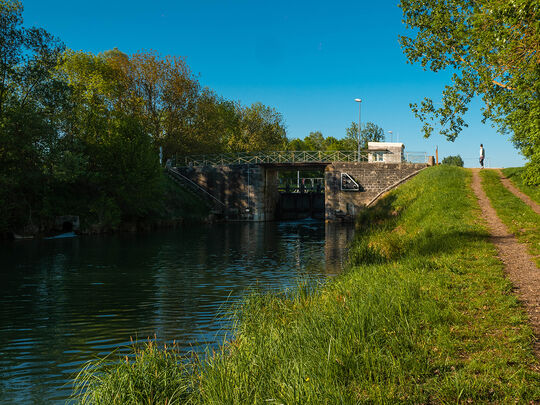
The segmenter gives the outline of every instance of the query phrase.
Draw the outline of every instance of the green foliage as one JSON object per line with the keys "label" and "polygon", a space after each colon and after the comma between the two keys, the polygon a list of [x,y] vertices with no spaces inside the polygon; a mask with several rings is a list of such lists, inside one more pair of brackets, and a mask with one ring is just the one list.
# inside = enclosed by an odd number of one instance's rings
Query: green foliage
{"label": "green foliage", "polygon": [[80,51],[65,50],[63,44],[42,29],[22,27],[22,5],[18,1],[0,0],[0,140],[0,232],[48,229],[54,216],[68,213],[80,215],[83,228],[95,225],[94,229],[114,229],[124,221],[137,222],[156,215],[165,204],[164,198],[169,198],[157,158],[159,147],[163,148],[165,159],[177,154],[184,154],[283,149],[287,141],[283,116],[274,109],[259,103],[246,107],[218,96],[208,89],[202,88],[182,57],[162,56],[154,52],[140,52],[130,55],[114,49],[97,55]]}
{"label": "green foliage", "polygon": [[143,217],[161,198],[162,191],[160,182],[161,170],[156,151],[152,146],[150,138],[138,121],[130,117],[120,117],[116,118],[110,123],[108,132],[102,138],[99,144],[94,145],[92,157],[96,159],[90,162],[96,189],[100,187],[103,194],[112,197],[125,217],[130,218]]}
{"label": "green foliage", "polygon": [[436,0],[402,0],[400,4],[406,25],[415,31],[416,38],[401,36],[400,41],[410,63],[419,62],[424,67],[436,72],[445,69],[453,69],[452,84],[444,88],[441,107],[436,107],[431,99],[424,99],[420,105],[411,104],[413,112],[424,124],[423,131],[426,138],[432,134],[436,120],[441,127],[441,133],[451,140],[456,138],[466,124],[463,117],[467,110],[467,106],[474,96],[480,96],[486,105],[483,111],[484,121],[489,119],[499,126],[500,132],[511,133],[514,144],[528,160],[525,180],[529,185],[540,184],[540,66],[538,56],[540,52],[540,31],[538,24],[540,17],[540,6],[536,0],[521,0],[509,2],[504,0],[491,0],[480,2],[469,0],[463,1],[453,0],[442,3]]}
{"label": "green foliage", "polygon": [[460,155],[456,155],[458,156],[448,156],[443,159],[442,162],[443,165],[449,165],[463,167],[464,163],[463,160]]}
{"label": "green foliage", "polygon": [[320,131],[316,131],[314,132],[310,132],[310,133],[304,140],[307,150],[315,151],[319,151],[324,150],[325,144],[325,139],[323,135]]}
{"label": "green foliage", "polygon": [[253,151],[276,150],[282,150],[287,143],[286,132],[282,115],[276,110],[261,103],[254,103],[251,107],[247,107],[240,110],[240,129],[234,141],[235,146],[234,151]]}
{"label": "green foliage", "polygon": [[298,403],[482,403],[534,402],[540,395],[540,375],[530,346],[533,335],[526,322],[526,316],[511,290],[488,234],[477,220],[479,208],[469,188],[470,176],[468,171],[456,167],[441,166],[427,169],[393,192],[365,215],[365,221],[351,248],[352,257],[361,258],[355,251],[361,250],[369,262],[356,261],[347,271],[323,287],[301,283],[295,290],[277,294],[250,294],[232,315],[237,327],[233,338],[216,351],[208,352],[206,358],[195,358],[189,367],[168,362],[140,377],[139,370],[147,370],[155,363],[153,350],[148,351],[148,368],[143,368],[147,353],[139,353],[130,361],[92,368],[85,381],[91,382],[80,393],[86,401],[98,403],[120,403],[131,398],[149,398],[167,374],[176,377],[162,391],[185,393],[185,397],[167,402],[200,404]]}
{"label": "green foliage", "polygon": [[[368,122],[364,125],[363,125],[360,137],[360,149],[367,149],[368,145],[368,142],[384,142],[384,130],[377,125],[371,122]],[[346,128],[346,136],[344,141],[347,146],[347,150],[355,150],[359,147],[357,146],[358,140],[358,123],[352,122],[350,127]]]}
{"label": "green foliage", "polygon": [[131,348],[132,352],[118,363],[112,362],[110,358],[94,364],[89,364],[79,374],[77,379],[78,385],[77,389],[81,392],[80,403],[85,404],[102,405],[119,404],[183,404],[189,393],[189,386],[186,382],[187,369],[182,363],[182,357],[177,353],[176,348],[166,348],[160,351],[153,342],[150,341],[140,348],[135,343]]}
{"label": "green foliage", "polygon": [[531,187],[538,187],[540,184],[540,154],[536,153],[530,158],[530,162],[526,164],[522,177],[525,184]]}
{"label": "green foliage", "polygon": [[526,194],[539,204],[540,204],[540,187],[536,186],[529,186],[527,183],[526,185],[524,179],[525,169],[521,167],[514,168],[510,168],[502,169],[503,174],[511,180],[522,192]]}
{"label": "green foliage", "polygon": [[[337,139],[333,137],[324,138],[324,135],[319,131],[311,132],[305,139],[293,139],[287,143],[287,150],[296,151],[346,151],[351,150],[356,151],[358,147],[358,125],[352,122],[350,127],[346,129],[346,136],[342,139]],[[377,142],[384,141],[384,130],[376,124],[369,122],[362,128],[361,145],[361,149],[367,149],[369,142]]]}
{"label": "green foliage", "polygon": [[54,114],[62,107],[61,86],[49,76],[49,72],[56,62],[57,55],[62,51],[63,45],[55,38],[43,30],[35,28],[27,29],[22,27],[22,6],[20,2],[1,0],[0,7],[0,77],[0,156],[0,231],[27,226],[31,228],[35,227],[34,222],[43,208],[47,187],[46,169],[52,164],[52,152],[56,146],[57,123]]}
{"label": "green foliage", "polygon": [[126,55],[115,49],[98,55],[88,53],[68,51],[64,54],[62,62],[58,67],[59,74],[71,87],[75,113],[71,116],[80,117],[72,127],[78,132],[89,130],[98,135],[107,124],[107,119],[114,110],[137,118],[146,132],[151,135],[153,145],[163,147],[165,156],[193,154],[281,149],[286,142],[286,133],[282,115],[273,108],[255,102],[250,108],[221,98],[208,89],[202,89],[182,57],[162,57],[154,52],[141,52],[131,55]]}

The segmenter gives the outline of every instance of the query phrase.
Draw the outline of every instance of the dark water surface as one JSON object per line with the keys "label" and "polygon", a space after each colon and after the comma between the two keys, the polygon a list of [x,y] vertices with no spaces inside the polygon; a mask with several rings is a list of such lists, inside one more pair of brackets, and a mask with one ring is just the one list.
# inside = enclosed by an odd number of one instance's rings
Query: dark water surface
{"label": "dark water surface", "polygon": [[307,221],[301,222],[224,224],[191,227],[139,235],[90,236],[67,239],[12,242],[0,245],[0,403],[63,403],[71,392],[71,379],[84,362],[128,345],[131,337],[141,340],[155,336],[160,343],[176,341],[186,352],[220,342],[229,325],[218,317],[224,306],[241,298],[248,287],[258,285],[265,289],[280,290],[296,285],[298,278],[323,280],[340,272],[345,260],[345,248],[353,233],[351,226]]}

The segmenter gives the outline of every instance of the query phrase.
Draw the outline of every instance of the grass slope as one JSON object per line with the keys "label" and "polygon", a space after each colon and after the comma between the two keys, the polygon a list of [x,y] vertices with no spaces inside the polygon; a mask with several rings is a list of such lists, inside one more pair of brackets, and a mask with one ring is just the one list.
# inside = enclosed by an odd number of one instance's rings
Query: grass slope
{"label": "grass slope", "polygon": [[427,169],[389,195],[375,207],[363,213],[358,222],[358,236],[350,250],[350,270],[322,287],[300,285],[297,291],[275,295],[251,294],[235,313],[236,336],[218,351],[203,358],[196,358],[180,367],[164,353],[150,348],[121,363],[102,362],[80,376],[83,403],[166,403],[215,404],[325,404],[386,403],[527,402],[540,400],[540,374],[531,350],[532,332],[525,322],[524,312],[511,292],[511,284],[504,278],[501,264],[479,217],[479,208],[469,189],[470,173],[460,168],[442,166]]}
{"label": "grass slope", "polygon": [[495,171],[486,170],[481,172],[482,183],[483,187],[499,217],[516,237],[519,241],[527,244],[530,252],[535,258],[538,267],[540,268],[540,215],[536,214],[530,207],[503,186],[498,175]]}
{"label": "grass slope", "polygon": [[517,167],[515,168],[510,168],[502,169],[503,174],[513,182],[516,187],[520,189],[523,193],[528,195],[531,198],[537,203],[540,204],[540,187],[536,186],[529,186],[524,184],[521,176],[524,171],[524,167]]}

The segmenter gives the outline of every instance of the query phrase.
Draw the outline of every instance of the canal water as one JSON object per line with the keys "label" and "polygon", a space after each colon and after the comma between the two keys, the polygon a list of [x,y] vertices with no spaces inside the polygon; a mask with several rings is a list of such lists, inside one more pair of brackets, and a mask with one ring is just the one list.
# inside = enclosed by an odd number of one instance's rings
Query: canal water
{"label": "canal water", "polygon": [[126,351],[131,339],[143,341],[150,337],[161,343],[170,343],[174,340],[184,351],[197,350],[220,343],[229,326],[221,315],[227,306],[239,300],[250,287],[278,291],[294,287],[299,278],[321,283],[340,272],[346,259],[346,247],[354,232],[350,225],[332,224],[307,220],[298,222],[217,224],[134,235],[84,236],[69,239],[25,241],[0,244],[0,404],[23,403],[64,403],[71,393],[72,377],[86,361],[108,354],[113,350]]}

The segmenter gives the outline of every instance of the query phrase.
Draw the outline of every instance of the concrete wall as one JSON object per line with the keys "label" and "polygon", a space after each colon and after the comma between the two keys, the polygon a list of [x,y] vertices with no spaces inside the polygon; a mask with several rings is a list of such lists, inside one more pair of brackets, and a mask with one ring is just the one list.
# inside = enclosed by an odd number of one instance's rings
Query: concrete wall
{"label": "concrete wall", "polygon": [[[367,204],[381,192],[406,177],[427,166],[423,164],[397,163],[385,163],[355,162],[353,163],[334,163],[328,166],[325,171],[325,218],[328,220],[353,220],[354,216]],[[346,173],[350,176],[360,185],[360,191],[349,191],[341,190],[341,173]]]}

